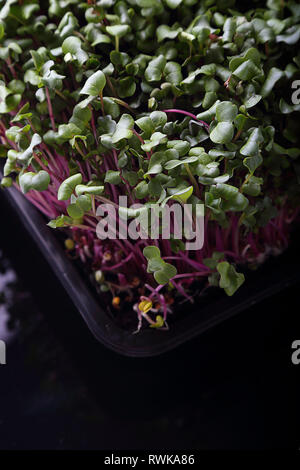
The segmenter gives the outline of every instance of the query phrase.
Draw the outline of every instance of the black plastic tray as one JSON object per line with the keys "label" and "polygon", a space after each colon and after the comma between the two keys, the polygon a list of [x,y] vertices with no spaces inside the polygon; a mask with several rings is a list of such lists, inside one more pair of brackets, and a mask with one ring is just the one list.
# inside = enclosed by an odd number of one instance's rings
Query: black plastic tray
{"label": "black plastic tray", "polygon": [[192,306],[187,306],[187,311],[176,318],[169,331],[143,330],[137,334],[121,329],[109,315],[103,302],[90,285],[84,280],[76,266],[68,259],[59,241],[52,230],[46,226],[45,220],[33,205],[27,201],[25,197],[14,188],[3,191],[6,199],[16,213],[19,220],[35,241],[40,251],[47,261],[70,297],[96,339],[108,348],[124,356],[137,357],[151,357],[173,349],[176,347],[229,318],[256,304],[262,300],[290,286],[300,280],[300,274],[298,265],[299,251],[297,243],[292,243],[290,248],[283,254],[275,258],[271,258],[260,268],[248,276],[245,283],[233,297],[228,297],[219,293],[215,296],[211,294],[203,298],[199,303]]}

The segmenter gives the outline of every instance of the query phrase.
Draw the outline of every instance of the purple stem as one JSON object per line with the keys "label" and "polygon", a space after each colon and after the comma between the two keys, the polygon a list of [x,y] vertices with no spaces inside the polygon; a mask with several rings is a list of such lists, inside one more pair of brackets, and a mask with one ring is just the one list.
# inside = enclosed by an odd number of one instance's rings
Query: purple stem
{"label": "purple stem", "polygon": [[56,130],[56,126],[55,124],[53,110],[51,101],[49,92],[48,87],[45,87],[46,94],[47,100],[49,111],[49,115],[52,127],[55,132]]}
{"label": "purple stem", "polygon": [[110,271],[121,267],[125,264],[132,259],[133,255],[133,253],[130,253],[126,258],[117,264],[113,265],[114,266],[103,267],[102,270],[105,271]]}
{"label": "purple stem", "polygon": [[[138,132],[133,129],[132,130],[133,132],[143,145],[145,143],[144,141]],[[146,152],[147,158],[149,159],[151,158],[151,154],[148,152]]]}
{"label": "purple stem", "polygon": [[163,110],[163,112],[168,113],[176,113],[185,115],[190,117],[196,120],[202,124],[206,129],[207,130],[209,129],[209,125],[204,121],[198,119],[197,116],[187,111],[178,109],[170,109],[166,110]]}
{"label": "purple stem", "polygon": [[[113,197],[114,202],[117,203],[118,203],[118,199],[116,190],[115,185],[111,184],[109,184],[109,186],[111,189]],[[109,169],[106,159],[104,157],[104,163],[105,171],[107,172]]]}

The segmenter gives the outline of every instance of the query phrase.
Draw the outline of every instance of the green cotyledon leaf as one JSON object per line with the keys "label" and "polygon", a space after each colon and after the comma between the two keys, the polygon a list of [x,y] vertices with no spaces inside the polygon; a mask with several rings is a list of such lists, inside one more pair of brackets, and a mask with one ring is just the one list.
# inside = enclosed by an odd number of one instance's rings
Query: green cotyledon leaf
{"label": "green cotyledon leaf", "polygon": [[43,170],[42,170],[37,173],[30,172],[26,172],[19,176],[19,182],[22,192],[25,194],[32,189],[38,191],[44,191],[48,188],[50,181],[50,176],[48,172]]}
{"label": "green cotyledon leaf", "polygon": [[281,78],[285,76],[285,73],[281,70],[275,67],[272,67],[269,72],[263,85],[260,91],[260,95],[264,98],[266,98],[271,92],[276,84]]}
{"label": "green cotyledon leaf", "polygon": [[91,210],[92,206],[91,198],[90,195],[86,194],[87,195],[80,195],[79,197],[75,198],[74,197],[74,202],[71,203],[67,208],[68,215],[73,219],[78,219],[82,218],[87,211]]}
{"label": "green cotyledon leaf", "polygon": [[145,71],[145,77],[148,82],[152,82],[159,81],[161,78],[166,64],[166,60],[164,56],[163,55],[159,55],[159,56],[150,61]]}
{"label": "green cotyledon leaf", "polygon": [[29,162],[30,158],[32,155],[35,147],[39,145],[42,141],[41,137],[39,134],[35,133],[32,137],[30,144],[26,149],[22,152],[17,153],[17,160],[23,164],[23,165],[27,165]]}
{"label": "green cotyledon leaf", "polygon": [[243,81],[247,81],[250,80],[256,76],[260,75],[261,71],[255,64],[252,60],[249,59],[241,63],[233,72],[233,74]]}
{"label": "green cotyledon leaf", "polygon": [[215,197],[224,199],[223,206],[224,210],[229,211],[241,211],[245,210],[249,203],[248,199],[242,194],[237,187],[223,183],[219,183],[212,186],[211,191]]}
{"label": "green cotyledon leaf", "polygon": [[148,152],[152,150],[155,147],[162,143],[164,143],[168,140],[167,139],[166,135],[160,132],[155,132],[151,135],[150,140],[146,140],[144,144],[140,147],[145,151]]}
{"label": "green cotyledon leaf", "polygon": [[220,279],[219,284],[221,288],[223,288],[228,296],[232,296],[239,288],[243,284],[245,280],[245,275],[236,271],[234,266],[225,261],[217,264],[217,270],[220,275]]}
{"label": "green cotyledon leaf", "polygon": [[77,28],[79,24],[77,19],[73,14],[72,12],[66,12],[64,16],[62,18],[55,33],[57,35],[61,38],[64,39],[68,36],[70,36],[76,28]]}
{"label": "green cotyledon leaf", "polygon": [[174,266],[170,264],[165,262],[161,257],[160,250],[155,246],[148,246],[144,248],[143,253],[146,258],[148,262],[148,266],[147,268],[148,272],[153,273],[155,279],[158,284],[162,285],[166,284],[177,274],[177,270]]}
{"label": "green cotyledon leaf", "polygon": [[213,129],[210,134],[210,139],[215,143],[225,144],[231,142],[233,138],[234,134],[234,127],[233,123],[225,121],[223,122],[219,122]]}
{"label": "green cotyledon leaf", "polygon": [[70,36],[63,41],[62,46],[62,52],[64,53],[65,57],[65,61],[68,62],[75,60],[77,60],[80,65],[82,65],[87,61],[89,56],[88,55],[83,49],[81,40],[76,36]]}
{"label": "green cotyledon leaf", "polygon": [[80,94],[83,94],[96,97],[97,96],[101,93],[104,88],[106,83],[106,79],[104,74],[103,72],[99,70],[90,76],[87,80],[84,86],[80,92]]}
{"label": "green cotyledon leaf", "polygon": [[176,9],[183,1],[184,0],[165,0],[168,7],[172,9]]}
{"label": "green cotyledon leaf", "polygon": [[68,200],[71,196],[75,189],[77,185],[81,184],[82,180],[82,176],[81,173],[74,174],[76,175],[71,176],[65,180],[63,182],[60,186],[58,190],[58,200]]}
{"label": "green cotyledon leaf", "polygon": [[128,114],[123,114],[120,119],[116,126],[115,132],[113,133],[112,138],[112,143],[114,144],[119,142],[120,140],[125,139],[129,139],[132,135],[133,134],[132,129],[134,125],[134,121],[132,117]]}
{"label": "green cotyledon leaf", "polygon": [[113,36],[123,37],[124,36],[129,33],[131,29],[129,25],[123,25],[119,24],[121,25],[106,26],[106,29],[107,33]]}
{"label": "green cotyledon leaf", "polygon": [[182,81],[182,77],[181,66],[176,62],[172,62],[172,61],[167,63],[164,69],[165,80],[175,85],[177,85]]}
{"label": "green cotyledon leaf", "polygon": [[126,98],[131,96],[135,94],[136,89],[136,85],[135,81],[133,77],[126,77],[121,79],[120,80],[117,87],[118,91],[118,94],[120,98]]}
{"label": "green cotyledon leaf", "polygon": [[179,24],[176,24],[171,27],[167,25],[161,25],[157,28],[156,33],[158,41],[159,42],[163,41],[165,39],[175,39],[182,30],[182,26],[181,28]]}
{"label": "green cotyledon leaf", "polygon": [[104,190],[104,186],[102,185],[93,185],[87,186],[89,185],[78,184],[75,189],[77,196],[80,196],[84,194],[97,195],[98,195],[102,194]]}
{"label": "green cotyledon leaf", "polygon": [[216,109],[216,118],[218,122],[233,122],[237,115],[238,114],[238,110],[236,105],[229,101],[224,101],[217,104]]}
{"label": "green cotyledon leaf", "polygon": [[120,173],[120,171],[112,170],[108,170],[106,173],[104,182],[116,185],[120,184],[121,180]]}
{"label": "green cotyledon leaf", "polygon": [[62,227],[73,224],[72,223],[72,218],[69,217],[64,215],[60,215],[55,219],[51,220],[47,225],[51,228],[53,228],[53,229]]}
{"label": "green cotyledon leaf", "polygon": [[242,147],[240,150],[241,154],[248,157],[252,157],[258,155],[259,150],[259,146],[263,141],[263,137],[260,129],[258,128],[254,128],[251,132],[247,141]]}

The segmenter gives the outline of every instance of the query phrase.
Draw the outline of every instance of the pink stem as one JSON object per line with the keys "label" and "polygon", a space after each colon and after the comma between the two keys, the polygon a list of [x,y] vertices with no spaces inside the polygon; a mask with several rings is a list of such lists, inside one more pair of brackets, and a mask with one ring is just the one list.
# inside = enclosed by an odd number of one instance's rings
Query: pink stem
{"label": "pink stem", "polygon": [[130,253],[126,258],[117,264],[116,264],[112,266],[104,267],[102,269],[103,271],[107,270],[114,270],[121,267],[125,264],[132,259],[133,255],[133,253]]}
{"label": "pink stem", "polygon": [[56,131],[56,127],[54,117],[52,105],[49,92],[48,87],[45,87],[47,100],[48,104],[49,111],[49,115],[52,127],[53,130]]}
{"label": "pink stem", "polygon": [[163,112],[168,113],[175,113],[182,114],[188,116],[201,123],[206,129],[207,130],[209,129],[209,125],[204,121],[198,119],[197,116],[187,111],[178,109],[169,109],[167,110],[163,110]]}
{"label": "pink stem", "polygon": [[211,272],[210,270],[206,270],[208,271],[196,272],[188,273],[175,275],[174,278],[172,278],[171,281],[172,283],[172,279],[173,279],[191,278],[201,276],[206,276],[210,274]]}
{"label": "pink stem", "polygon": [[184,289],[181,285],[176,283],[173,278],[172,283],[174,286],[178,291],[179,292],[192,303],[194,303],[194,299],[186,293]]}
{"label": "pink stem", "polygon": [[98,140],[96,127],[95,122],[94,116],[91,104],[89,107],[90,107],[91,113],[91,124],[94,136],[96,143],[97,146],[98,144]]}
{"label": "pink stem", "polygon": [[[133,132],[143,145],[145,143],[141,136],[138,133],[138,132],[133,129],[132,132],[133,130]],[[151,154],[148,152],[146,152],[147,158],[149,159],[151,158]]]}

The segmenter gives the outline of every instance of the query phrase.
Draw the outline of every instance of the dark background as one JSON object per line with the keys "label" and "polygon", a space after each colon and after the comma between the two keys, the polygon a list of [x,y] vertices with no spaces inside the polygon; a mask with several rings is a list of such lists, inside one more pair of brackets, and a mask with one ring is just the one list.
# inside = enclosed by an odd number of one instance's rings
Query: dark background
{"label": "dark background", "polygon": [[[300,415],[300,364],[296,366],[291,363],[291,343],[300,337],[299,304],[299,284],[285,290],[253,307],[173,351],[155,358],[143,359],[125,358],[107,350],[94,339],[76,310],[30,239],[0,198],[1,219],[0,240],[0,323],[7,314],[6,326],[12,335],[8,342],[7,365],[0,367],[0,449],[7,449],[291,449],[300,449],[300,429],[298,424]],[[8,332],[1,329],[0,340]]]}

